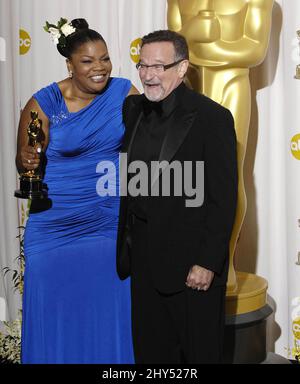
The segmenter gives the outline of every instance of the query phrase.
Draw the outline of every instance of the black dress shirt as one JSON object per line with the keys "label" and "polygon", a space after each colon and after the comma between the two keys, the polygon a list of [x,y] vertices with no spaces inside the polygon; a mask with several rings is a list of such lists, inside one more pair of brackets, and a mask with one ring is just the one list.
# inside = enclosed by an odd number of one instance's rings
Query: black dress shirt
{"label": "black dress shirt", "polygon": [[[143,115],[135,136],[133,143],[129,162],[139,160],[144,162],[147,164],[148,172],[148,195],[150,194],[151,186],[151,161],[158,161],[162,145],[168,129],[171,129],[168,124],[169,118],[175,110],[176,106],[176,94],[178,89],[184,85],[179,85],[173,92],[160,102],[152,102],[146,99],[143,101]],[[129,190],[130,205],[129,206],[130,211],[140,218],[147,220],[147,196],[142,196],[132,197]],[[135,175],[133,174],[128,174],[128,181]]]}

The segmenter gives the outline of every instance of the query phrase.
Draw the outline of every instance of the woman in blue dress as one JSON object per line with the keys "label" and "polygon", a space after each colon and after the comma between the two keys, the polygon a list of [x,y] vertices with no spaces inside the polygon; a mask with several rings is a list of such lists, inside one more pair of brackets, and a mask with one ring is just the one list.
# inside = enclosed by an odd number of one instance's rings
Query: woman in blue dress
{"label": "woman in blue dress", "polygon": [[[20,121],[18,139],[17,166],[19,173],[39,167],[41,154],[46,160],[44,180],[48,187],[48,199],[41,208],[34,199],[25,232],[25,254],[26,264],[24,281],[21,363],[133,363],[130,310],[130,290],[129,281],[120,281],[117,276],[115,262],[116,235],[118,222],[119,196],[102,196],[97,193],[97,183],[102,174],[97,166],[103,161],[113,163],[118,173],[119,150],[124,131],[122,119],[122,104],[128,94],[137,92],[128,79],[110,77],[112,67],[105,42],[100,34],[90,29],[83,18],[48,29],[60,53],[67,58],[69,78],[53,83],[34,94],[23,110]],[[42,150],[28,146],[27,128],[30,121],[30,110],[37,111],[42,122],[43,137]],[[114,182],[118,192],[118,177]]]}

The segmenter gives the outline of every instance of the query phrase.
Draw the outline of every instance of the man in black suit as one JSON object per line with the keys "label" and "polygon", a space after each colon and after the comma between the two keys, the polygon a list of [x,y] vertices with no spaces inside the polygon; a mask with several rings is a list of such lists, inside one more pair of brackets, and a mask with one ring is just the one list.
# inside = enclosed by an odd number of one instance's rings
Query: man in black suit
{"label": "man in black suit", "polygon": [[[139,62],[137,66],[145,94],[129,96],[124,103],[123,116],[126,128],[122,151],[127,154],[129,165],[128,196],[121,196],[117,252],[117,269],[121,280],[131,275],[133,344],[136,363],[217,363],[221,361],[225,313],[225,296],[228,267],[228,247],[235,215],[237,192],[236,142],[233,118],[230,112],[210,99],[187,88],[183,82],[188,66],[188,49],[185,39],[173,31],[164,30],[151,33],[143,38]],[[137,182],[137,175],[131,175],[138,162],[148,165],[149,186],[146,192],[141,185],[146,179]],[[167,173],[169,184],[164,191],[163,178]],[[179,177],[174,164],[186,173]],[[132,192],[132,185],[140,189],[141,193]],[[195,198],[191,199],[191,190],[195,191]],[[189,172],[186,164],[193,165]],[[199,165],[204,163],[204,173]]]}

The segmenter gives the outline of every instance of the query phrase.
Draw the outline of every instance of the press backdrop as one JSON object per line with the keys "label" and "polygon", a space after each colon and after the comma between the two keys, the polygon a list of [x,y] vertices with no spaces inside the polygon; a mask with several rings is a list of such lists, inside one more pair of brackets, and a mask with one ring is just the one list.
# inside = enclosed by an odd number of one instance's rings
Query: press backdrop
{"label": "press backdrop", "polygon": [[[269,284],[269,302],[275,310],[268,322],[268,348],[288,357],[295,342],[300,343],[300,109],[300,80],[294,79],[296,65],[300,63],[299,46],[296,32],[300,27],[300,0],[277,0],[273,10],[273,23],[269,51],[264,63],[251,71],[252,97],[252,114],[245,168],[246,190],[248,198],[248,210],[238,244],[236,259],[238,269],[255,273],[266,278]],[[56,23],[60,17],[72,18],[83,17],[88,20],[90,27],[99,31],[107,42],[113,64],[113,75],[129,78],[141,90],[135,67],[139,51],[139,38],[150,31],[166,27],[166,0],[0,0],[0,173],[0,319],[15,319],[21,304],[18,294],[13,293],[11,279],[3,277],[2,268],[7,267],[16,268],[15,258],[19,254],[18,226],[26,223],[27,201],[18,202],[13,196],[17,183],[17,176],[14,161],[16,149],[16,134],[20,111],[34,92],[52,82],[61,80],[67,76],[65,61],[58,53],[48,34],[42,28],[46,20]]]}

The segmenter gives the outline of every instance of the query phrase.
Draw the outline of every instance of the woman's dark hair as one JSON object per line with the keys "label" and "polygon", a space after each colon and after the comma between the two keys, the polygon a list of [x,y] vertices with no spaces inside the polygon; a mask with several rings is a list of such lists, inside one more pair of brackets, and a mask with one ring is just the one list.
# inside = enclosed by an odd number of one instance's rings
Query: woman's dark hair
{"label": "woman's dark hair", "polygon": [[90,29],[88,24],[86,20],[82,18],[78,18],[71,21],[71,25],[77,30],[66,37],[66,44],[63,46],[58,43],[57,48],[60,54],[69,59],[71,56],[81,45],[90,41],[96,41],[101,40],[106,46],[106,43],[102,36],[97,31]]}

